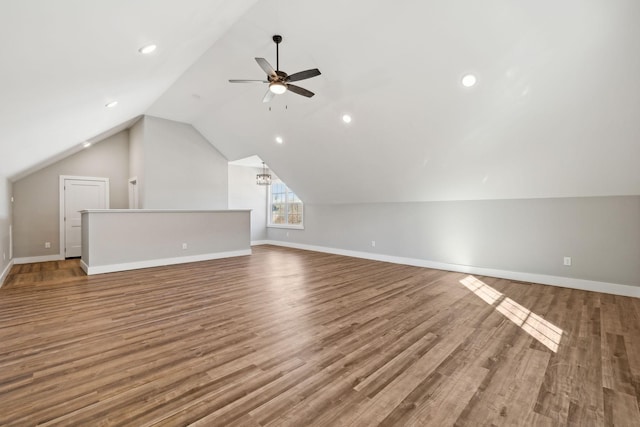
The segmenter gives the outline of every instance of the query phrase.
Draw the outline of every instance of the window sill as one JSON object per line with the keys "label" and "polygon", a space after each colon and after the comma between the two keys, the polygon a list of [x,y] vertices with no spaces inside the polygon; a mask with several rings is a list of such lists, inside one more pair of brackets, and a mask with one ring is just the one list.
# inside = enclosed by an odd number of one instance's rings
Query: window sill
{"label": "window sill", "polygon": [[275,224],[270,224],[266,226],[268,227],[266,228],[276,228],[289,229],[293,229],[304,230],[304,226],[302,225],[295,225]]}

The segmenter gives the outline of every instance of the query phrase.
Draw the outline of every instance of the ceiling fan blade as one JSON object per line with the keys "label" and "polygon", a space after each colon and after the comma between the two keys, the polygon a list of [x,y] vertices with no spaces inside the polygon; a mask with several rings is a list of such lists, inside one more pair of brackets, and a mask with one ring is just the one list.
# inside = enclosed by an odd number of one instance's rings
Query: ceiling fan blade
{"label": "ceiling fan blade", "polygon": [[314,96],[314,93],[308,90],[298,86],[290,84],[287,85],[288,90],[295,93],[309,98]]}
{"label": "ceiling fan blade", "polygon": [[274,69],[273,68],[266,59],[262,58],[258,58],[256,57],[255,59],[258,64],[267,74],[268,75],[273,77],[277,77],[277,75]]}
{"label": "ceiling fan blade", "polygon": [[315,69],[311,69],[299,72],[292,74],[288,77],[287,81],[293,82],[302,80],[310,78],[317,76],[321,74],[321,72],[317,68]]}
{"label": "ceiling fan blade", "polygon": [[234,83],[268,83],[268,81],[266,80],[256,80],[238,79],[229,79],[229,82]]}
{"label": "ceiling fan blade", "polygon": [[271,101],[274,97],[275,95],[272,91],[268,89],[262,101],[263,103],[267,103]]}

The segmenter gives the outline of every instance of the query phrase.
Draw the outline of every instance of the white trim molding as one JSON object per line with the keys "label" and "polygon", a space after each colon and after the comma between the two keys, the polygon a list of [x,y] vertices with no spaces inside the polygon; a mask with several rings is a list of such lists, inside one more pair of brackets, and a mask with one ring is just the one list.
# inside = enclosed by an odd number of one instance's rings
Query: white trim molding
{"label": "white trim molding", "polygon": [[602,293],[640,298],[640,286],[634,286],[566,277],[487,268],[445,263],[420,259],[400,257],[388,255],[303,244],[294,243],[271,240],[264,240],[254,244],[265,244],[333,254],[406,265],[472,274],[501,278],[518,281],[534,283]]}
{"label": "white trim molding", "polygon": [[211,260],[218,259],[241,256],[251,255],[251,249],[244,250],[221,252],[179,257],[147,260],[125,263],[105,265],[95,266],[88,266],[85,262],[81,260],[81,267],[87,275],[91,275],[131,270],[170,265]]}
{"label": "white trim molding", "polygon": [[128,179],[128,199],[129,197],[128,208],[131,209],[139,209],[139,193],[138,178],[139,177],[135,176]]}
{"label": "white trim molding", "polygon": [[14,258],[15,264],[23,264],[43,262],[57,261],[64,260],[64,256],[58,254],[53,255],[38,256]]}
{"label": "white trim molding", "polygon": [[8,264],[5,268],[0,275],[0,289],[4,283],[5,280],[14,264],[14,259],[10,260]]}

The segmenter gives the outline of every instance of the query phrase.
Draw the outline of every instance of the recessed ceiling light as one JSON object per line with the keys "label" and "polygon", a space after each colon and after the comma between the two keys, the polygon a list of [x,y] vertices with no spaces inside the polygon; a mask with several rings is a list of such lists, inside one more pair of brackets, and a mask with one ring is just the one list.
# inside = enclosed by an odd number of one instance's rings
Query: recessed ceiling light
{"label": "recessed ceiling light", "polygon": [[350,123],[352,121],[352,117],[348,114],[344,114],[342,117],[343,122],[346,123]]}
{"label": "recessed ceiling light", "polygon": [[143,54],[149,54],[155,51],[157,47],[157,45],[153,44],[148,44],[150,45],[146,45],[140,48],[138,51]]}
{"label": "recessed ceiling light", "polygon": [[118,106],[118,101],[112,101],[104,105],[108,108],[112,108],[116,106],[117,104]]}
{"label": "recessed ceiling light", "polygon": [[91,144],[90,142],[85,142],[84,144],[83,142],[83,147],[86,148],[87,148],[92,145]]}
{"label": "recessed ceiling light", "polygon": [[283,142],[283,138],[279,136],[278,135],[275,139],[275,140],[278,144],[282,144]]}
{"label": "recessed ceiling light", "polygon": [[475,85],[477,81],[477,79],[475,75],[471,74],[467,74],[463,76],[461,81],[463,86],[467,87],[471,87]]}

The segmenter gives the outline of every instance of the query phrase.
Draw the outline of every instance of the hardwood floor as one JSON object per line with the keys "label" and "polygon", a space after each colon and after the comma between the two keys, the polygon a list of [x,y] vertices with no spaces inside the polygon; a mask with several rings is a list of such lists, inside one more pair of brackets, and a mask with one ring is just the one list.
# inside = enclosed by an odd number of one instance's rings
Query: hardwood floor
{"label": "hardwood floor", "polygon": [[636,299],[288,249],[266,246],[254,247],[252,256],[85,277],[76,260],[14,266],[0,294],[0,425],[95,425],[310,426],[512,426],[517,425],[640,426],[640,300]]}

